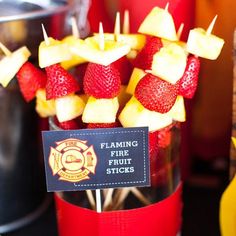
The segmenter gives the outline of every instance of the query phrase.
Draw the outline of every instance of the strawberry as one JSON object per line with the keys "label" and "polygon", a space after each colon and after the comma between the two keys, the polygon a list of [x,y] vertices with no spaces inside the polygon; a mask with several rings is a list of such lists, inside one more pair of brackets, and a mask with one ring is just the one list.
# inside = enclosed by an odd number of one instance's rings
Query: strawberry
{"label": "strawberry", "polygon": [[162,80],[158,77],[155,76],[151,74],[146,74],[139,82],[136,87],[134,96],[136,97],[143,106],[149,110],[161,113],[165,113],[169,111],[175,103],[177,96],[178,87],[166,81]]}
{"label": "strawberry", "polygon": [[46,67],[47,78],[46,89],[46,94],[47,100],[52,99],[54,99],[68,95],[77,91],[80,89],[79,85],[75,78],[70,74],[63,68],[58,64],[55,64],[48,67]]}
{"label": "strawberry", "polygon": [[57,118],[55,116],[54,120],[55,124],[60,128],[64,130],[70,130],[79,129],[79,125],[78,124],[77,119],[74,119],[63,122],[59,122]]}
{"label": "strawberry", "polygon": [[123,85],[127,85],[129,81],[132,71],[132,65],[129,60],[128,60],[126,56],[124,56],[112,63],[115,67],[120,73],[121,84]]}
{"label": "strawberry", "polygon": [[171,129],[172,125],[169,126],[158,131],[158,140],[157,144],[159,148],[165,148],[169,146],[171,142]]}
{"label": "strawberry", "polygon": [[133,62],[134,67],[145,70],[150,70],[152,66],[153,57],[155,53],[159,51],[163,46],[161,39],[157,37],[148,37],[147,40],[147,42],[143,48],[136,57]]}
{"label": "strawberry", "polygon": [[194,95],[196,91],[198,83],[198,76],[200,68],[200,61],[198,57],[194,56],[189,56],[187,62],[186,68],[184,73],[182,77],[177,83],[179,86],[179,88],[178,95],[184,96],[183,97],[191,99]]}
{"label": "strawberry", "polygon": [[73,74],[77,80],[81,89],[79,92],[79,94],[83,94],[84,93],[83,90],[83,81],[84,77],[87,67],[88,63],[83,63],[78,65],[74,68],[73,73]]}
{"label": "strawberry", "polygon": [[153,186],[157,186],[163,183],[163,180],[165,184],[165,180],[167,175],[166,171],[168,167],[166,161],[167,163],[168,155],[169,151],[171,142],[171,129],[174,125],[170,125],[164,128],[153,132],[149,132],[149,149],[150,165],[151,185]]}
{"label": "strawberry", "polygon": [[87,127],[89,129],[104,128],[115,128],[120,126],[119,122],[115,122],[111,123],[89,123]]}
{"label": "strawberry", "polygon": [[113,66],[115,65],[110,64],[107,66],[102,65],[93,63],[89,63],[84,77],[84,91],[87,95],[92,96],[98,99],[103,98],[113,98],[117,96],[120,90],[121,81],[120,80],[120,74],[118,70]]}
{"label": "strawberry", "polygon": [[38,68],[33,65],[33,64],[29,62],[25,62],[20,69],[16,75],[17,79],[19,84],[20,90],[23,96],[26,101],[27,102],[31,101],[36,95],[37,90],[41,88],[45,88],[47,78],[45,73]]}
{"label": "strawberry", "polygon": [[155,131],[153,132],[149,132],[149,153],[150,159],[154,159],[157,155],[158,145],[158,132],[160,131]]}

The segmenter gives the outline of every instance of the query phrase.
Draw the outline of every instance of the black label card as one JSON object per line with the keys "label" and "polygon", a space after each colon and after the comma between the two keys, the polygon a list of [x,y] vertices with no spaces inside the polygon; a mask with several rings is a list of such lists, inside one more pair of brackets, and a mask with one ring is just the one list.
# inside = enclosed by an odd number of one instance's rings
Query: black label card
{"label": "black label card", "polygon": [[61,131],[42,131],[43,141],[45,165],[47,184],[48,191],[73,191],[93,189],[115,188],[137,186],[150,186],[150,169],[148,151],[148,128],[144,127],[137,128],[120,128],[98,129],[88,129]]}

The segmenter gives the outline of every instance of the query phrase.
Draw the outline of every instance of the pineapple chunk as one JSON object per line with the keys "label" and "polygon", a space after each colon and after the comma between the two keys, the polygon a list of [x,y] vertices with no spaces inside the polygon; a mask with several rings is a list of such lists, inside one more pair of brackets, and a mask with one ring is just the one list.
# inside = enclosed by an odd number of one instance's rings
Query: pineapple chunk
{"label": "pineapple chunk", "polygon": [[45,118],[47,117],[56,115],[55,102],[55,100],[54,99],[50,100],[46,100],[46,93],[45,89],[38,89],[36,93],[36,110],[40,117]]}
{"label": "pineapple chunk", "polygon": [[137,56],[139,51],[132,49],[130,51],[126,56],[130,61],[134,60]]}
{"label": "pineapple chunk", "polygon": [[74,119],[82,114],[85,106],[85,104],[82,98],[79,97],[79,95],[71,94],[69,95],[55,99],[56,114],[59,122],[62,122]]}
{"label": "pineapple chunk", "polygon": [[93,97],[89,97],[82,116],[82,121],[85,123],[111,123],[115,122],[116,118],[116,116],[119,106],[118,98],[117,97],[110,99],[97,99]]}
{"label": "pineapple chunk", "polygon": [[158,130],[171,124],[172,123],[172,119],[167,113],[163,114],[157,112],[151,111],[143,107],[141,103],[133,96],[130,100],[126,105],[119,116],[119,120],[121,123],[123,127],[140,127],[147,126],[149,127],[149,131],[153,131]]}
{"label": "pineapple chunk", "polygon": [[62,67],[67,70],[79,64],[86,62],[87,61],[83,58],[77,55],[74,55],[72,51],[71,52],[71,48],[76,47],[77,44],[79,44],[79,45],[84,43],[85,42],[81,39],[76,38],[76,37],[72,35],[65,37],[62,41],[62,43],[66,43],[68,46],[69,50],[70,50],[72,55],[70,60],[62,61],[61,64]]}
{"label": "pineapple chunk", "polygon": [[163,47],[154,55],[152,65],[152,71],[151,73],[159,77],[164,80],[174,84],[181,78],[185,70],[187,58],[187,56],[185,52],[182,47],[175,43],[171,43],[166,46],[167,47]]}
{"label": "pineapple chunk", "polygon": [[162,38],[172,41],[176,41],[178,40],[174,23],[174,21],[171,15],[168,11],[167,9],[163,9],[158,7],[154,7],[141,24],[138,30],[138,32],[144,34],[151,35]]}
{"label": "pineapple chunk", "polygon": [[213,60],[217,59],[221,51],[224,44],[224,40],[212,34],[207,34],[205,30],[201,28],[197,28],[190,31],[189,36],[187,42],[187,50],[188,52],[200,57],[207,59]]}
{"label": "pineapple chunk", "polygon": [[20,48],[6,56],[0,61],[0,85],[1,83],[3,87],[6,87],[9,83],[14,77],[24,63],[27,61],[31,54],[27,47],[25,46],[24,46]]}
{"label": "pineapple chunk", "polygon": [[173,120],[181,122],[185,122],[186,120],[186,114],[184,102],[184,98],[181,96],[177,96],[176,102],[175,103],[171,109],[168,113],[171,117]]}
{"label": "pineapple chunk", "polygon": [[136,87],[138,83],[141,79],[141,78],[145,76],[146,74],[143,70],[138,68],[134,68],[129,81],[128,85],[126,89],[126,92],[132,95],[133,95]]}
{"label": "pineapple chunk", "polygon": [[100,50],[99,45],[99,43],[94,36],[86,39],[84,44],[79,44],[75,46],[77,47],[72,47],[71,50],[74,54],[79,56],[90,62],[96,63],[99,64],[106,66],[117,60],[123,56],[125,56],[130,50],[130,46],[122,43],[109,40],[105,40],[105,46],[104,50]]}
{"label": "pineapple chunk", "polygon": [[71,59],[71,53],[66,43],[63,43],[50,37],[48,38],[49,44],[48,46],[45,41],[43,41],[40,43],[38,52],[39,66],[42,68],[65,61]]}
{"label": "pineapple chunk", "polygon": [[[129,45],[131,49],[137,50],[141,50],[145,44],[146,43],[146,39],[145,35],[139,34],[118,34],[116,40],[116,41],[120,42],[124,44],[128,44]],[[104,34],[105,40],[114,40],[114,34],[110,33],[106,33]],[[95,35],[97,41],[99,36],[96,32]]]}

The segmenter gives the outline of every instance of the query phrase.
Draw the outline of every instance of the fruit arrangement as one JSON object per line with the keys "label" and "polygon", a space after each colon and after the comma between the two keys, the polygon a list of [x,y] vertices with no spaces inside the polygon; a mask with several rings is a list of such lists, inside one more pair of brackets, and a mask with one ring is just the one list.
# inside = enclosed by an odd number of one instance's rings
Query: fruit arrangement
{"label": "fruit arrangement", "polygon": [[[0,61],[0,84],[6,87],[16,74],[18,82],[24,99],[28,102],[36,98],[36,110],[40,117],[55,116],[55,123],[63,129],[99,128],[122,127],[130,127],[149,126],[149,149],[151,168],[151,178],[152,186],[158,185],[158,177],[156,167],[158,149],[167,147],[170,142],[170,130],[176,122],[185,122],[185,116],[184,99],[192,99],[198,87],[198,76],[200,68],[200,57],[213,60],[217,59],[224,44],[224,40],[212,34],[216,16],[207,30],[196,28],[190,31],[187,42],[180,41],[182,26],[177,33],[174,22],[167,5],[165,9],[154,7],[141,24],[137,34],[129,34],[129,27],[128,12],[125,12],[123,31],[120,30],[120,14],[117,14],[114,33],[104,33],[101,23],[99,27],[99,32],[85,39],[80,39],[75,22],[73,24],[73,34],[59,41],[47,36],[45,29],[43,28],[44,41],[39,45],[39,69],[28,61],[30,53],[25,46],[12,53],[0,43],[1,50],[7,55]],[[135,188],[129,189],[144,203],[144,196]]]}

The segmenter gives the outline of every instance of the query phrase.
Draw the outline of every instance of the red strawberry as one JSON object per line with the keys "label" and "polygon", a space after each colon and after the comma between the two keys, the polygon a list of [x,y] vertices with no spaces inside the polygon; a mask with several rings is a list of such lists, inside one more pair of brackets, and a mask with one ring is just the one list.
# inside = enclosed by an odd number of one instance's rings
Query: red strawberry
{"label": "red strawberry", "polygon": [[35,96],[38,89],[43,88],[45,88],[47,78],[45,73],[31,63],[29,62],[25,62],[18,72],[16,76],[17,77],[20,89],[21,92],[24,98],[27,102],[31,101]]}
{"label": "red strawberry", "polygon": [[87,127],[89,129],[104,128],[115,128],[120,126],[121,125],[117,122],[112,122],[114,123],[89,123]]}
{"label": "red strawberry", "polygon": [[146,74],[139,82],[136,87],[135,92],[135,96],[143,106],[149,110],[154,111],[161,113],[165,113],[169,111],[175,103],[177,95],[178,87],[151,74]]}
{"label": "red strawberry", "polygon": [[73,93],[79,90],[80,88],[78,83],[74,77],[58,64],[57,64],[46,67],[47,78],[46,89],[46,96],[48,100],[50,99],[54,99],[65,96],[71,93]]}
{"label": "red strawberry", "polygon": [[158,146],[158,131],[153,131],[155,132],[149,132],[149,155],[151,160],[155,158],[156,158],[157,154]]}
{"label": "red strawberry", "polygon": [[198,83],[198,76],[200,68],[200,61],[198,57],[194,56],[189,56],[187,62],[186,68],[184,73],[181,79],[177,82],[179,86],[179,90],[178,94],[186,98],[190,98],[189,99],[193,98],[194,95],[196,91]]}
{"label": "red strawberry", "polygon": [[147,40],[147,42],[143,48],[139,53],[135,59],[134,58],[133,65],[136,67],[145,70],[149,69],[150,70],[151,68],[154,54],[160,50],[163,46],[161,39],[157,37],[148,37]]}
{"label": "red strawberry", "polygon": [[119,71],[113,66],[115,65],[110,64],[107,66],[102,65],[93,63],[89,63],[84,77],[84,92],[88,95],[92,96],[99,99],[100,98],[112,98],[118,95],[118,94],[120,90],[120,86],[121,84]]}
{"label": "red strawberry", "polygon": [[78,82],[81,89],[79,92],[80,94],[84,93],[83,90],[83,81],[84,77],[87,67],[88,63],[84,63],[77,65],[74,69],[73,73]]}
{"label": "red strawberry", "polygon": [[159,148],[165,148],[169,146],[171,142],[171,129],[172,125],[170,126],[169,126],[158,131],[158,142],[157,144]]}
{"label": "red strawberry", "polygon": [[79,129],[79,127],[78,123],[76,119],[70,120],[63,122],[59,122],[57,118],[55,116],[54,120],[55,124],[59,127],[64,130],[70,130]]}
{"label": "red strawberry", "polygon": [[121,84],[126,85],[128,84],[132,71],[133,68],[131,63],[130,62],[127,58],[128,57],[124,56],[122,57],[116,61],[112,63],[115,67],[120,73]]}

